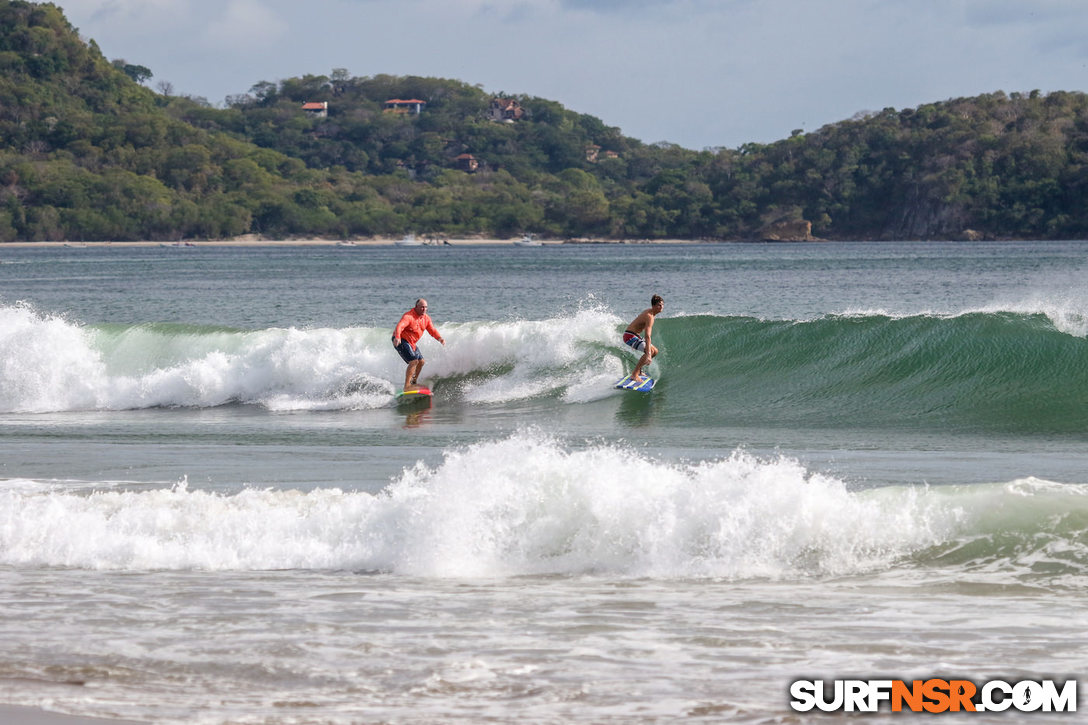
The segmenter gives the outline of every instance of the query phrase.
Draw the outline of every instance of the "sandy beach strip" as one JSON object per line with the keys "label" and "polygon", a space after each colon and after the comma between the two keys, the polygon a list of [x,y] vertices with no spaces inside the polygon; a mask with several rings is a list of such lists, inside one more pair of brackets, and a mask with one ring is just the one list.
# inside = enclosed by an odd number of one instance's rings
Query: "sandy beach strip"
{"label": "sandy beach strip", "polygon": [[51,712],[37,708],[11,705],[0,705],[0,723],[7,725],[135,725],[136,721],[78,716]]}

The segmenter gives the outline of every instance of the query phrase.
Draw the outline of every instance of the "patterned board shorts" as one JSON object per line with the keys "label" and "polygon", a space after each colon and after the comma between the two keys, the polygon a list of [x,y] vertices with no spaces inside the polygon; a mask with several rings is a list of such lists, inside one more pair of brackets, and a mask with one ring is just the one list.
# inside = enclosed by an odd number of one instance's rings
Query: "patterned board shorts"
{"label": "patterned board shorts", "polygon": [[639,352],[645,352],[646,348],[645,341],[637,334],[630,332],[624,332],[622,339],[624,343]]}

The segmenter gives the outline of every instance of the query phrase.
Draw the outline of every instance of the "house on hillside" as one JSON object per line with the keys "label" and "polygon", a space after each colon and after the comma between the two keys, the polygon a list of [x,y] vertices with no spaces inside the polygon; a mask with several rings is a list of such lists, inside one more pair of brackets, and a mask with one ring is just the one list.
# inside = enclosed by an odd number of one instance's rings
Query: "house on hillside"
{"label": "house on hillside", "polygon": [[389,99],[384,104],[384,113],[410,114],[419,115],[426,102],[418,99]]}
{"label": "house on hillside", "polygon": [[514,122],[520,120],[524,114],[524,110],[516,100],[508,98],[503,98],[495,97],[491,99],[488,118],[497,122]]}
{"label": "house on hillside", "polygon": [[602,149],[599,145],[591,144],[585,148],[585,157],[588,162],[593,163],[597,163],[601,158],[608,159],[619,159],[618,152],[611,150],[604,150],[602,153]]}
{"label": "house on hillside", "polygon": [[459,169],[468,173],[475,173],[479,167],[479,161],[472,154],[464,153],[457,156],[455,160]]}
{"label": "house on hillside", "polygon": [[302,110],[311,116],[319,118],[326,118],[328,114],[328,101],[324,102],[307,102],[302,105]]}

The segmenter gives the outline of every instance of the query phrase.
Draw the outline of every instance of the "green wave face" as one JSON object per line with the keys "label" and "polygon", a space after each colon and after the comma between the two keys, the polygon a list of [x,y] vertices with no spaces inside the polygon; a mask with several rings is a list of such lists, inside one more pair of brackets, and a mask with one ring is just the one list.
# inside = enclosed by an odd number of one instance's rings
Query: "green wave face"
{"label": "green wave face", "polygon": [[658,338],[668,352],[662,359],[669,396],[679,399],[680,407],[706,424],[899,427],[1032,433],[1083,433],[1088,431],[1088,341],[1057,330],[1046,316],[979,312],[950,317],[831,316],[805,322],[761,320],[743,317],[691,317],[660,320]]}
{"label": "green wave face", "polygon": [[[1088,430],[1088,339],[1044,314],[1005,311],[895,317],[882,314],[834,315],[804,321],[704,315],[659,319],[652,340],[663,352],[646,371],[660,381],[651,396],[656,419],[673,427],[789,427],[799,429],[853,428],[994,434],[1083,436]],[[157,407],[211,407],[231,403],[259,404],[275,409],[344,409],[379,407],[389,402],[403,375],[403,363],[391,349],[388,328],[238,329],[178,324],[84,326],[18,306],[0,308],[5,335],[0,341],[0,410],[27,412]],[[427,378],[442,400],[466,407],[517,405],[526,399],[543,406],[584,406],[588,415],[603,415],[591,406],[617,394],[612,385],[633,367],[636,356],[619,341],[624,322],[606,310],[586,310],[545,321],[480,321],[445,325],[448,346],[421,340],[428,359]]]}

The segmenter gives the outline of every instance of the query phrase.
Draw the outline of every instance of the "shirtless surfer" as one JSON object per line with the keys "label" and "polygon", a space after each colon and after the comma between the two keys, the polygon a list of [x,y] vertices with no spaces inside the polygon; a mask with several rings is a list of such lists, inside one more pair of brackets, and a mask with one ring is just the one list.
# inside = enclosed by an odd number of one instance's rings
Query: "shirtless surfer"
{"label": "shirtless surfer", "polygon": [[642,380],[642,368],[651,362],[658,353],[658,349],[651,343],[652,330],[656,315],[661,313],[664,304],[663,299],[660,295],[654,294],[651,299],[651,307],[644,310],[629,324],[623,334],[623,342],[637,351],[643,353],[636,365],[630,377],[634,380]]}
{"label": "shirtless surfer", "polygon": [[426,312],[428,307],[427,301],[421,298],[416,301],[415,306],[404,314],[396,326],[392,336],[392,344],[407,365],[404,388],[405,392],[418,389],[418,376],[424,364],[424,358],[416,345],[425,331],[444,345],[444,339],[438,332]]}

